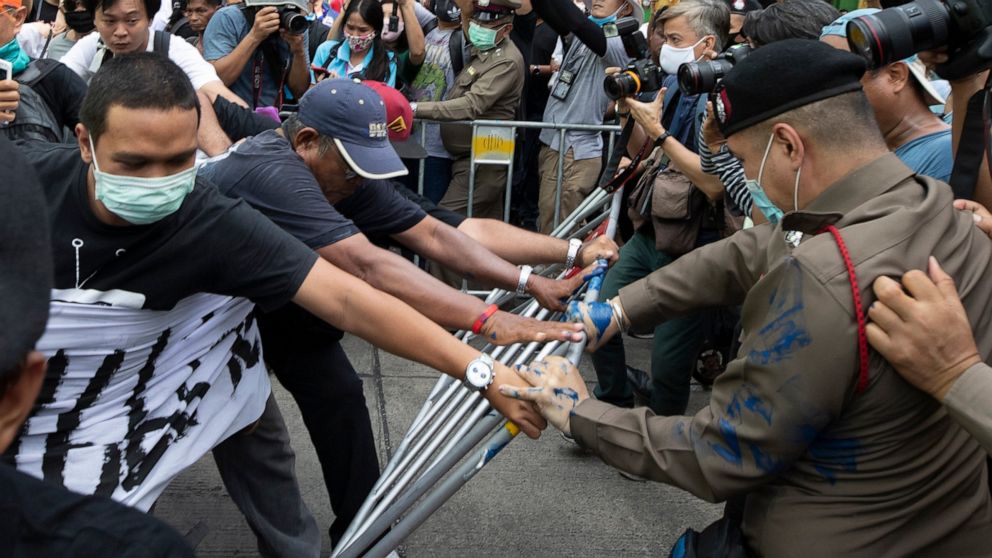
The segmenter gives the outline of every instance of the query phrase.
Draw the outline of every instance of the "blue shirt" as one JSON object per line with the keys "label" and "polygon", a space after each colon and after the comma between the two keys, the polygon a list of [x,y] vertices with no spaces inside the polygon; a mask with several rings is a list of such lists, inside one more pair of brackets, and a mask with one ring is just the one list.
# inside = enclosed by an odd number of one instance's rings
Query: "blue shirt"
{"label": "blue shirt", "polygon": [[953,164],[953,158],[951,130],[947,129],[915,139],[899,147],[894,151],[901,161],[918,174],[929,176],[942,181],[948,182],[952,172]]}
{"label": "blue shirt", "polygon": [[[373,48],[370,48],[364,58],[360,70],[349,73],[348,68],[350,64],[350,48],[347,41],[330,40],[325,42],[318,47],[314,55],[314,65],[328,70],[333,77],[358,77],[364,79],[368,79],[365,74],[367,68],[373,57]],[[395,87],[397,67],[394,54],[387,50],[387,55],[389,62],[389,72],[388,79],[382,81],[391,87]],[[331,51],[340,43],[334,60],[329,60]]]}
{"label": "blue shirt", "polygon": [[[204,33],[203,44],[204,58],[208,61],[214,61],[229,55],[250,32],[250,27],[239,4],[219,9],[210,20]],[[280,83],[274,78],[273,73],[266,62],[260,46],[255,52],[230,89],[253,107],[268,106],[276,106],[279,96]],[[280,39],[275,41],[278,46],[279,57],[283,64],[287,64],[292,58],[289,45],[284,41]],[[261,87],[256,91],[253,83],[256,69],[261,73]],[[308,36],[304,34],[304,43],[308,43]]]}

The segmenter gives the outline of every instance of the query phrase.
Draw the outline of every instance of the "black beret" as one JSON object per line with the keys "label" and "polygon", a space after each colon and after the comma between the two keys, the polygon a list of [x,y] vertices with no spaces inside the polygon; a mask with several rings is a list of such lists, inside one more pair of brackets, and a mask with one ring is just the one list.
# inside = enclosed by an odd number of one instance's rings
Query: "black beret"
{"label": "black beret", "polygon": [[0,308],[0,385],[4,385],[4,374],[15,372],[24,357],[33,349],[47,322],[52,283],[52,259],[47,222],[47,213],[42,188],[32,169],[7,139],[0,137],[0,161],[4,161],[4,182],[0,192],[0,292],[3,298]]}
{"label": "black beret", "polygon": [[783,113],[814,102],[861,89],[861,79],[866,69],[865,59],[815,40],[803,39],[788,39],[762,46],[736,64],[726,75],[718,87],[713,99],[718,123],[724,135],[728,136]]}

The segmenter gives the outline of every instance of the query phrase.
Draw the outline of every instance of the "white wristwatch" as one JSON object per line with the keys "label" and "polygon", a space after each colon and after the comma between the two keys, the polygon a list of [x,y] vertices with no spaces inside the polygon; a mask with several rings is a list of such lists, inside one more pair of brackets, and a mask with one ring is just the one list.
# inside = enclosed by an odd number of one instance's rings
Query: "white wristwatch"
{"label": "white wristwatch", "polygon": [[576,258],[578,253],[582,246],[582,241],[578,239],[574,238],[569,241],[569,248],[565,264],[565,269],[570,270],[575,263]]}
{"label": "white wristwatch", "polygon": [[494,361],[490,355],[482,353],[479,357],[469,363],[466,369],[465,376],[463,384],[467,389],[481,392],[488,388],[493,382],[495,377],[494,367],[495,365]]}

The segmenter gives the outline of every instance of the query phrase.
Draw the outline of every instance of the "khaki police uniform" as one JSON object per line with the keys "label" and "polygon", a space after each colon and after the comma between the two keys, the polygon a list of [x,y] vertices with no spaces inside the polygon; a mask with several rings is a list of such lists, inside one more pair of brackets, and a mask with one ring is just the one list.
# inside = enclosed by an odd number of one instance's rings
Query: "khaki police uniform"
{"label": "khaki police uniform", "polygon": [[[494,48],[483,52],[471,46],[471,58],[457,77],[453,88],[445,101],[418,103],[415,117],[448,122],[441,125],[441,137],[446,149],[453,155],[452,178],[449,189],[439,205],[467,215],[470,158],[471,154],[471,126],[449,122],[485,119],[492,120],[513,120],[521,100],[524,81],[524,59],[514,43],[507,37]],[[506,166],[480,165],[476,167],[472,216],[501,219],[507,175]],[[519,9],[520,5],[516,0],[492,0],[491,4]]]}
{"label": "khaki police uniform", "polygon": [[620,409],[592,399],[581,403],[571,421],[572,435],[615,467],[682,488],[711,502],[747,494],[742,527],[748,546],[765,557],[989,556],[992,552],[992,515],[985,452],[935,399],[909,385],[879,355],[871,353],[868,389],[857,393],[859,368],[857,328],[849,275],[837,243],[823,228],[834,223],[848,246],[865,312],[874,299],[871,284],[881,275],[899,278],[909,269],[925,269],[932,254],[956,281],[984,361],[992,355],[992,328],[988,327],[992,296],[992,243],[974,224],[970,215],[953,209],[951,188],[931,178],[915,175],[891,153],[845,176],[801,211],[788,214],[778,226],[761,225],[696,250],[619,292],[619,300],[635,331],[702,308],[743,304],[740,355],[715,382],[709,405],[691,417],[656,417],[644,409]]}

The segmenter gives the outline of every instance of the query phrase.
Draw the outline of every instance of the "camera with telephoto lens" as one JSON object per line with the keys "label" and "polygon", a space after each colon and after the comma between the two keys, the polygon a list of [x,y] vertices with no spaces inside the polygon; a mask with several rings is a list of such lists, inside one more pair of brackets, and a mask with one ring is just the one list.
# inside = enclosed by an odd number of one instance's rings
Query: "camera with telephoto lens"
{"label": "camera with telephoto lens", "polygon": [[277,7],[280,20],[280,29],[294,35],[303,35],[309,27],[309,23],[306,17],[297,6],[290,5],[285,5]]}
{"label": "camera with telephoto lens", "polygon": [[753,51],[750,45],[740,44],[731,47],[712,60],[680,64],[677,74],[679,86],[684,95],[696,95],[713,91],[722,78],[739,62]]}
{"label": "camera with telephoto lens", "polygon": [[917,0],[912,2],[889,8],[873,14],[855,18],[847,23],[847,37],[852,51],[866,58],[871,68],[878,68],[909,57],[921,51],[947,46],[949,61],[936,67],[936,71],[943,78],[950,80],[960,79],[988,68],[992,65],[992,3],[987,0]]}
{"label": "camera with telephoto lens", "polygon": [[604,89],[608,97],[615,100],[645,92],[657,91],[661,88],[663,73],[659,67],[652,61],[649,46],[644,36],[639,30],[640,24],[635,18],[626,17],[616,20],[617,33],[622,39],[627,54],[633,61],[624,70],[619,73],[607,76],[604,82]]}

